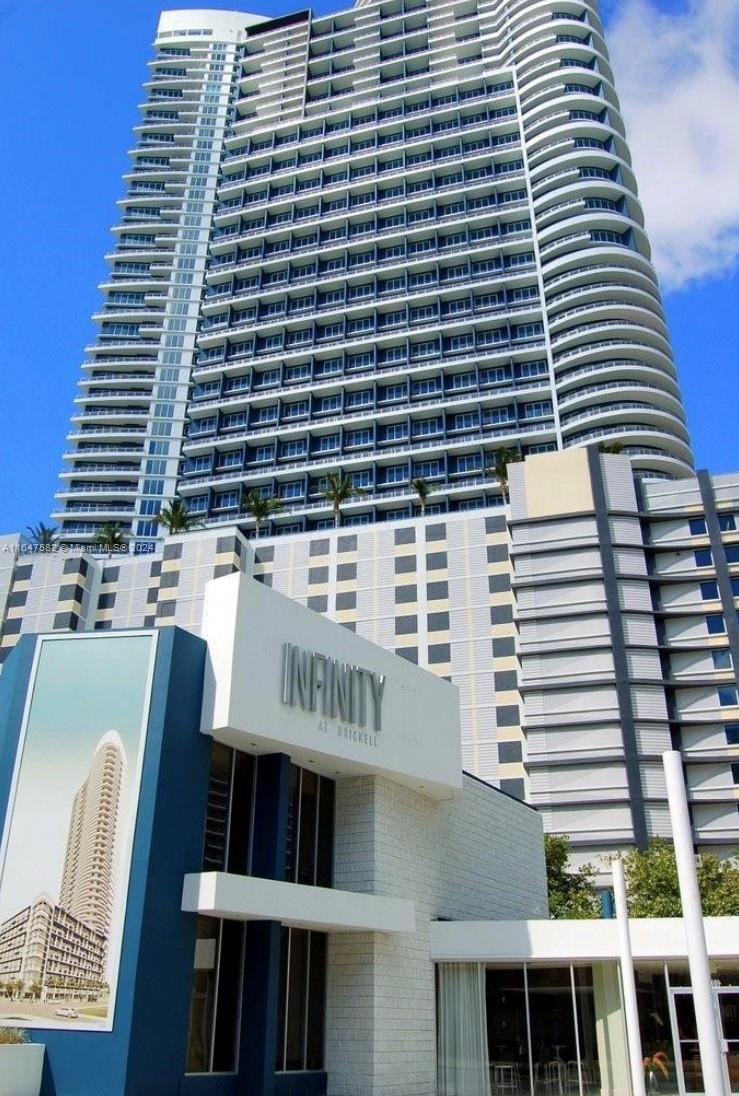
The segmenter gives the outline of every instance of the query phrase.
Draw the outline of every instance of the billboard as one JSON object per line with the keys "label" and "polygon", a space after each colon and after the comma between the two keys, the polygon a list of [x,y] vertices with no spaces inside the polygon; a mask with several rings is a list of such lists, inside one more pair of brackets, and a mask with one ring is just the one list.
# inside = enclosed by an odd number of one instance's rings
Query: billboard
{"label": "billboard", "polygon": [[66,635],[39,638],[30,679],[0,851],[0,1026],[110,1030],[112,1026],[132,849],[156,647],[156,632],[109,635]]}

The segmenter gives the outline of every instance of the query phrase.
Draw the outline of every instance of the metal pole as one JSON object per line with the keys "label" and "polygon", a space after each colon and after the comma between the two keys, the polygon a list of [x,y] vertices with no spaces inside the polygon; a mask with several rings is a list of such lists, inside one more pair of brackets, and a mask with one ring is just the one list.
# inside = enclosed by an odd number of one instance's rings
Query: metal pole
{"label": "metal pole", "polygon": [[664,768],[679,884],[702,1071],[704,1091],[712,1096],[728,1096],[724,1059],[713,992],[698,883],[691,825],[684,782],[681,753],[677,751],[667,751],[662,755]]}
{"label": "metal pole", "polygon": [[612,862],[612,870],[616,916],[619,944],[620,964],[629,1057],[630,1072],[633,1096],[646,1096],[642,1050],[639,1023],[636,989],[628,917],[623,860],[617,859]]}

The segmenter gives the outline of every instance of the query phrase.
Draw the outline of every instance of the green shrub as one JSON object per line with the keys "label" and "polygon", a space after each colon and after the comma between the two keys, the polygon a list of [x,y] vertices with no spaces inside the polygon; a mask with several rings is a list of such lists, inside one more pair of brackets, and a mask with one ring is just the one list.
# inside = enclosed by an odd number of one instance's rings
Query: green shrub
{"label": "green shrub", "polygon": [[28,1037],[25,1030],[18,1028],[0,1027],[0,1045],[21,1044],[28,1042]]}

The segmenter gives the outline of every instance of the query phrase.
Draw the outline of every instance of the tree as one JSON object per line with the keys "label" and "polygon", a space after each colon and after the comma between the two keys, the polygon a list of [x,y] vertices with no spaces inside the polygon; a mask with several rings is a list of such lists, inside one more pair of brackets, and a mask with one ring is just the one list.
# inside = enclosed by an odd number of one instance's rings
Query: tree
{"label": "tree", "polygon": [[326,475],[326,483],[323,493],[325,499],[331,504],[334,515],[335,525],[340,527],[341,521],[341,508],[344,503],[355,497],[361,496],[364,492],[355,486],[351,477],[343,472],[333,472]]}
{"label": "tree", "polygon": [[119,523],[105,523],[99,527],[94,536],[93,541],[94,545],[109,552],[123,547],[127,542],[127,535],[122,529]]}
{"label": "tree", "polygon": [[[635,917],[680,917],[682,912],[676,863],[673,845],[663,838],[655,838],[643,849],[633,849],[623,857],[630,916]],[[697,873],[703,913],[707,916],[739,916],[739,866],[736,860],[719,860],[714,854],[703,854],[697,857]]]}
{"label": "tree", "polygon": [[591,865],[583,865],[576,871],[570,870],[570,841],[567,836],[549,834],[544,837],[550,918],[589,919],[601,917],[601,908],[594,882],[595,871]]}
{"label": "tree", "polygon": [[417,477],[411,480],[411,486],[417,495],[421,509],[422,517],[425,513],[427,500],[433,489],[426,479],[422,477]]}
{"label": "tree", "polygon": [[624,446],[618,441],[609,443],[603,442],[598,443],[598,453],[614,454],[618,454],[622,452]]}
{"label": "tree", "polygon": [[46,526],[43,522],[39,522],[36,526],[27,526],[31,541],[39,548],[46,548],[50,547],[55,543],[57,530],[56,527]]}
{"label": "tree", "polygon": [[262,525],[274,514],[284,511],[285,507],[279,499],[273,496],[266,496],[254,488],[242,493],[241,508],[255,521],[256,536],[259,537]]}
{"label": "tree", "polygon": [[485,468],[484,473],[487,476],[493,477],[498,480],[505,501],[509,500],[508,487],[508,467],[510,463],[516,463],[522,461],[523,457],[520,451],[509,447],[495,450],[493,457],[493,464]]}
{"label": "tree", "polygon": [[192,513],[182,499],[176,498],[164,506],[157,518],[158,524],[165,526],[170,535],[186,532],[203,526],[196,514]]}

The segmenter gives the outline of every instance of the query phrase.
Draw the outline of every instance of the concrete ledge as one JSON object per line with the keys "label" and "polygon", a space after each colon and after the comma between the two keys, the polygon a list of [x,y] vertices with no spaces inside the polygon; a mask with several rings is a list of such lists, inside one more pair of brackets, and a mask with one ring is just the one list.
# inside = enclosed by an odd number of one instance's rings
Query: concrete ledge
{"label": "concrete ledge", "polygon": [[[564,961],[575,959],[582,961],[615,960],[619,955],[616,920],[529,920],[519,921],[435,922],[431,924],[431,958],[435,961]],[[682,918],[630,919],[633,955],[636,960],[685,958],[687,954]],[[739,917],[709,917],[704,920],[709,955],[715,958],[736,957],[739,934]]]}
{"label": "concrete ledge", "polygon": [[186,874],[183,885],[182,910],[230,920],[272,920],[287,925],[327,932],[375,932],[394,933],[415,931],[415,910],[413,902],[406,899],[311,886],[218,872]]}

